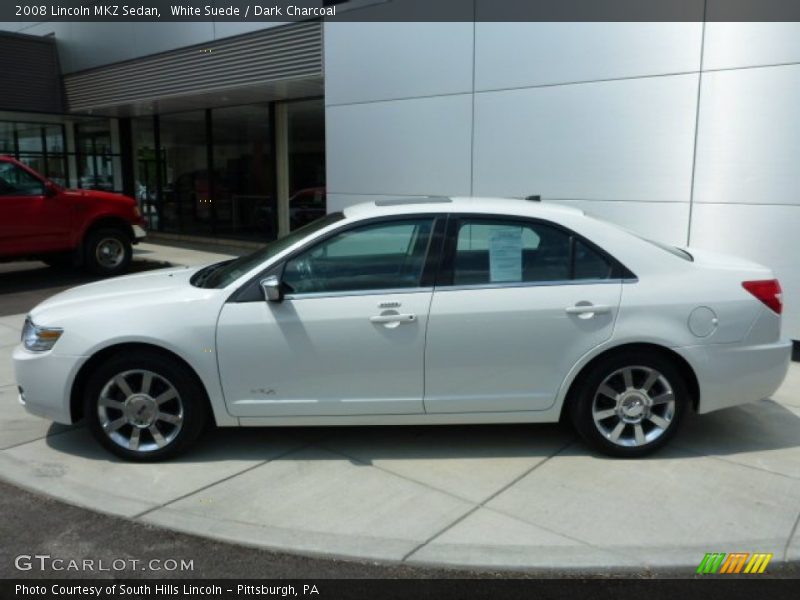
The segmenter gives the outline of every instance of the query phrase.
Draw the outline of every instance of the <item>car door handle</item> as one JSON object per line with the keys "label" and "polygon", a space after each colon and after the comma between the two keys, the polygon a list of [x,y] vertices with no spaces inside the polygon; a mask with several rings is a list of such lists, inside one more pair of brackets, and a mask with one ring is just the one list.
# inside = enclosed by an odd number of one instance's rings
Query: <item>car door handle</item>
{"label": "car door handle", "polygon": [[585,314],[602,314],[611,312],[612,306],[604,305],[580,304],[578,305],[570,306],[565,309],[565,313],[578,315]]}
{"label": "car door handle", "polygon": [[383,315],[370,316],[370,321],[374,323],[401,323],[412,322],[416,320],[416,315],[412,314],[385,314]]}

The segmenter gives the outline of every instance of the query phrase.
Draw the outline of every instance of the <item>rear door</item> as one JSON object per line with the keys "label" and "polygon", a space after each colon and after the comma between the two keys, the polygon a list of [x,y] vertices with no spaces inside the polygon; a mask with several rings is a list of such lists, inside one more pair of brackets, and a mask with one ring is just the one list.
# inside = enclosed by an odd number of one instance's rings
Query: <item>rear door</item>
{"label": "rear door", "polygon": [[428,322],[425,379],[425,410],[430,413],[459,413],[545,410],[553,404],[562,381],[574,364],[587,352],[610,337],[619,306],[622,283],[618,264],[585,240],[553,224],[529,219],[466,217],[451,220],[445,266],[435,290]]}

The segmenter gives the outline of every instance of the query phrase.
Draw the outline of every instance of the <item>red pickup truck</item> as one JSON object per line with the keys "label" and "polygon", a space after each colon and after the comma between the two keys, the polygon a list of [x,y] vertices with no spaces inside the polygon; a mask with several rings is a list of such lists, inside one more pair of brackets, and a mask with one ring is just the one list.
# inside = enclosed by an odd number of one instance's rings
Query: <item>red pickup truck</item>
{"label": "red pickup truck", "polygon": [[144,223],[135,200],[120,194],[91,190],[68,190],[54,183],[13,158],[0,155],[0,261],[27,259],[39,259],[51,265],[80,265],[101,276],[114,276],[128,269],[132,254],[132,246],[145,236]]}

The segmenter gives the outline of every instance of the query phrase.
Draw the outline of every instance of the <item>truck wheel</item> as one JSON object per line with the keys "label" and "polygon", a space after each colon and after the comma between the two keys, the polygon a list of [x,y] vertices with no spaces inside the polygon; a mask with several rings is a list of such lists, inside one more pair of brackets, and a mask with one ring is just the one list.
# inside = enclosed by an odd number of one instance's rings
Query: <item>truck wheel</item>
{"label": "truck wheel", "polygon": [[131,261],[132,253],[132,247],[129,235],[120,229],[110,228],[102,228],[90,232],[85,242],[84,264],[89,271],[100,276],[117,276],[127,270]]}

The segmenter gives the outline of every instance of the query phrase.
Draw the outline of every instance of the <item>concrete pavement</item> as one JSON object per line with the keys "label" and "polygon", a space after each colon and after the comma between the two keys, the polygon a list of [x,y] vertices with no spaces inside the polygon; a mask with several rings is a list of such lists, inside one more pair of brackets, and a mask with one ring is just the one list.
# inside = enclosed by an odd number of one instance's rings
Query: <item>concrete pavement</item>
{"label": "concrete pavement", "polygon": [[209,433],[191,453],[171,463],[144,465],[121,463],[99,448],[84,429],[55,426],[27,414],[17,403],[9,357],[25,315],[0,316],[0,477],[19,486],[98,511],[180,531],[253,546],[312,554],[344,556],[419,564],[456,565],[505,569],[635,569],[696,566],[706,552],[773,552],[775,563],[800,560],[800,364],[793,364],[785,384],[772,399],[688,420],[669,448],[650,459],[626,461],[595,456],[577,441],[569,428],[558,425],[524,425],[452,427],[386,427],[217,430]]}

